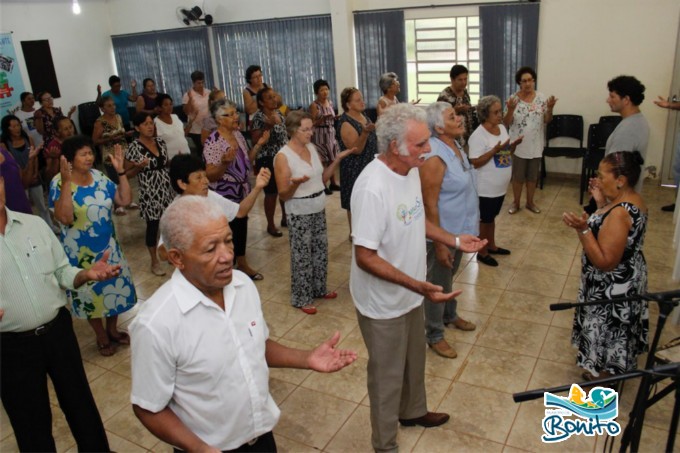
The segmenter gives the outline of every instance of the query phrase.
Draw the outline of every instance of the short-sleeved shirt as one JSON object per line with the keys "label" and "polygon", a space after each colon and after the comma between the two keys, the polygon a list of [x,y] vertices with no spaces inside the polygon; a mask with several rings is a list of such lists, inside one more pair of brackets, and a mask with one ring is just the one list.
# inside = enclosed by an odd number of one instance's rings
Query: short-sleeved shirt
{"label": "short-sleeved shirt", "polygon": [[455,153],[448,145],[438,138],[433,137],[429,140],[432,151],[426,155],[426,159],[437,157],[443,162],[446,168],[440,188],[438,202],[439,225],[447,231],[454,234],[471,234],[475,236],[479,234],[479,202],[476,187],[476,173],[469,161],[464,151],[460,150],[461,159]]}
{"label": "short-sleeved shirt", "polygon": [[8,150],[4,146],[0,144],[0,153],[2,153],[5,159],[3,164],[0,167],[0,175],[4,177],[5,187],[6,203],[7,207],[14,211],[28,214],[32,214],[32,210],[31,205],[27,197],[21,178],[21,168],[19,164]]}
{"label": "short-sleeved shirt", "polygon": [[[209,187],[220,195],[233,201],[239,203],[250,193],[251,189],[249,179],[249,175],[251,171],[250,159],[248,157],[248,148],[244,136],[239,132],[235,130],[234,135],[238,145],[234,159],[219,180],[209,183]],[[203,156],[206,164],[218,166],[221,162],[222,156],[228,152],[231,148],[229,141],[224,138],[216,129],[205,141],[203,149]]]}
{"label": "short-sleeved shirt", "polygon": [[116,95],[110,89],[102,94],[102,98],[107,97],[111,97],[114,101],[116,108],[116,112],[121,118],[123,122],[124,127],[129,127],[130,123],[130,114],[129,116],[128,106],[130,94],[124,90],[120,90]]}
{"label": "short-sleeved shirt", "polygon": [[605,155],[620,151],[638,151],[645,159],[649,136],[649,125],[642,113],[637,113],[623,118],[608,138],[605,147]]}
{"label": "short-sleeved shirt", "polygon": [[[477,192],[480,197],[484,197],[493,198],[505,195],[512,175],[512,155],[509,150],[502,150],[497,153],[484,165],[476,169],[477,173]],[[481,124],[471,136],[469,140],[469,155],[470,159],[478,158],[490,150],[500,142],[503,143],[508,139],[508,134],[503,124],[499,125],[500,131],[500,135],[494,135],[488,132]]]}
{"label": "short-sleeved shirt", "polygon": [[54,319],[60,309],[66,305],[67,301],[63,288],[73,289],[74,279],[81,269],[71,266],[60,243],[45,222],[39,217],[6,209],[7,221],[4,235],[0,235],[0,274],[3,282],[0,286],[0,308],[5,310],[4,318],[0,324],[0,332],[23,332],[34,329]]}
{"label": "short-sleeved shirt", "polygon": [[265,356],[266,344],[269,333],[261,308],[260,300],[256,287],[244,273],[234,270],[232,282],[224,288],[224,311],[191,284],[178,269],[171,277],[140,309],[130,328],[132,348],[131,368],[132,372],[131,403],[156,414],[167,407],[194,433],[206,443],[222,451],[234,449],[256,437],[272,430],[278,420],[280,412],[269,392],[269,372]]}
{"label": "short-sleeved shirt", "polygon": [[[201,132],[204,119],[210,117],[209,104],[209,100],[210,90],[204,88],[202,94],[191,88],[192,96],[192,105],[194,108],[194,113],[190,116],[191,124],[189,134],[200,134]],[[182,105],[187,105],[189,102],[189,97],[188,93],[184,93],[182,100]]]}
{"label": "short-sleeved shirt", "polygon": [[[279,116],[281,121],[270,129],[270,139],[261,148],[258,152],[256,158],[261,159],[266,157],[273,158],[278,152],[288,141],[288,137],[284,123],[284,117],[278,110],[274,112]],[[259,109],[253,116],[251,120],[251,130],[266,129],[265,124],[265,114]]]}
{"label": "short-sleeved shirt", "polygon": [[34,119],[35,110],[30,112],[26,112],[20,109],[13,113],[21,121],[22,127],[27,134],[31,137],[36,148],[40,146],[43,142],[43,137],[37,130],[35,126]]}
{"label": "short-sleeved shirt", "polygon": [[172,123],[168,124],[159,117],[154,118],[154,123],[156,127],[157,136],[165,141],[168,153],[168,158],[171,160],[175,155],[182,154],[189,154],[190,151],[187,140],[184,133],[184,128],[183,124],[176,114],[171,114],[171,119]]}
{"label": "short-sleeved shirt", "polygon": [[542,157],[543,150],[545,146],[545,115],[548,110],[546,96],[540,92],[536,92],[533,101],[529,103],[522,101],[520,98],[513,114],[513,121],[509,130],[509,134],[512,141],[516,140],[520,136],[524,137],[522,141],[516,148],[515,155],[525,159],[533,159]]}
{"label": "short-sleeved shirt", "polygon": [[[413,168],[406,176],[398,174],[387,167],[385,163],[376,158],[367,165],[355,182],[351,196],[352,230],[353,245],[377,251],[378,255],[401,271],[417,280],[426,280],[426,246],[425,215],[418,169]],[[350,291],[357,310],[364,316],[375,319],[391,319],[401,316],[422,304],[423,296],[394,283],[382,279],[362,269],[357,265],[355,248],[353,254],[350,272]]]}

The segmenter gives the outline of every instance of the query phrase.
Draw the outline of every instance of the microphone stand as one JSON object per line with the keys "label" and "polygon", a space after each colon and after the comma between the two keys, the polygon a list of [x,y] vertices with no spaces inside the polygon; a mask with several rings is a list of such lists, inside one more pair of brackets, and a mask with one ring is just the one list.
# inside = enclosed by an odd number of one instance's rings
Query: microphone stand
{"label": "microphone stand", "polygon": [[[615,377],[591,382],[586,385],[596,385],[596,383],[607,383],[642,376],[635,402],[630,414],[630,418],[623,435],[620,452],[624,452],[630,444],[631,451],[638,452],[640,440],[646,409],[660,400],[673,390],[672,384],[648,400],[649,392],[652,386],[666,377],[655,377],[653,373],[647,372],[653,369],[655,355],[663,328],[669,315],[675,306],[680,303],[680,290],[664,292],[652,293],[646,293],[630,297],[624,297],[577,303],[560,303],[550,305],[550,310],[553,311],[585,306],[604,305],[620,302],[644,300],[656,302],[659,307],[659,315],[655,332],[648,354],[645,366],[645,372],[635,372],[619,375]],[[667,451],[672,451],[678,424],[678,416],[680,412],[680,382],[676,371],[675,382],[676,399],[671,422],[671,428],[667,445]],[[614,379],[623,376],[628,376],[621,379]]]}

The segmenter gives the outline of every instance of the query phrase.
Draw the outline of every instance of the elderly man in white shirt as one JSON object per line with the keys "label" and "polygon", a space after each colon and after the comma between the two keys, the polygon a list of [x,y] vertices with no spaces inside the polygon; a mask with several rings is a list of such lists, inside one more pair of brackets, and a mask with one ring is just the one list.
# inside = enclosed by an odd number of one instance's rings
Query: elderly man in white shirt
{"label": "elderly man in white shirt", "polygon": [[161,234],[168,250],[168,259],[177,268],[172,276],[141,308],[130,328],[132,336],[132,387],[131,398],[134,412],[147,429],[163,441],[185,451],[218,451],[251,448],[255,451],[276,451],[276,445],[271,431],[277,422],[280,412],[268,391],[268,366],[312,369],[321,372],[334,372],[356,360],[356,352],[336,349],[340,332],[313,350],[305,351],[285,347],[268,338],[268,329],[262,313],[259,296],[253,283],[246,275],[233,269],[233,248],[231,231],[222,210],[205,197],[188,195],[177,198],[166,210],[161,219]]}
{"label": "elderly man in white shirt", "polygon": [[427,412],[424,378],[425,354],[423,296],[436,303],[452,300],[462,291],[443,293],[443,287],[426,282],[426,237],[466,252],[476,252],[487,243],[474,236],[465,234],[453,235],[426,219],[418,169],[425,162],[425,153],[430,152],[430,134],[424,111],[409,104],[397,104],[382,114],[376,125],[379,154],[361,173],[354,186],[351,197],[353,253],[350,275],[350,289],[357,312],[359,326],[368,351],[368,390],[370,401],[373,448],[377,451],[397,451],[397,421],[405,426],[436,427],[448,421],[449,414]]}

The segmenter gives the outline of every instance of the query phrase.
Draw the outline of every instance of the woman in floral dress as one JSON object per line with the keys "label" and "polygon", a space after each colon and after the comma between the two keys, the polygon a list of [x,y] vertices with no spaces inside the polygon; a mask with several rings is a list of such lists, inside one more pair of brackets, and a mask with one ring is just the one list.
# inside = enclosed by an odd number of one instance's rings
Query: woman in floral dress
{"label": "woman in floral dress", "polygon": [[[322,79],[315,81],[313,86],[316,97],[315,101],[309,106],[309,111],[313,119],[314,129],[312,141],[316,148],[324,168],[328,167],[335,159],[339,151],[335,135],[336,135],[334,125],[336,116],[333,103],[330,98],[330,88],[328,82]],[[331,175],[330,184],[325,194],[330,194],[331,190],[339,191],[340,187],[335,180],[335,175]]]}
{"label": "woman in floral dress", "polygon": [[[71,265],[87,269],[108,253],[108,264],[121,266],[121,272],[116,278],[83,286],[76,290],[67,290],[73,314],[77,317],[87,319],[95,332],[100,355],[109,356],[115,353],[114,343],[129,344],[130,340],[128,335],[117,330],[117,316],[133,307],[137,299],[129,267],[117,240],[112,217],[114,203],[124,205],[129,203],[131,195],[129,183],[123,171],[123,150],[119,146],[111,156],[111,163],[120,175],[118,187],[101,172],[93,168],[94,160],[93,145],[88,137],[74,136],[64,141],[60,161],[60,171],[50,183],[49,203],[61,227],[60,239]],[[101,318],[107,319],[105,328]]]}
{"label": "woman in floral dress", "polygon": [[[642,251],[647,221],[647,208],[642,198],[634,189],[640,175],[643,159],[639,152],[617,152],[606,156],[599,165],[598,178],[591,181],[591,192],[599,209],[588,218],[571,213],[565,213],[563,219],[566,224],[575,229],[583,248],[581,282],[577,300],[581,303],[595,300],[637,296],[647,291],[647,267]],[[576,309],[571,343],[578,348],[577,364],[586,370],[582,376],[585,380],[604,378],[634,370],[637,366],[637,357],[648,349],[649,314],[647,302],[643,300],[580,307]]]}

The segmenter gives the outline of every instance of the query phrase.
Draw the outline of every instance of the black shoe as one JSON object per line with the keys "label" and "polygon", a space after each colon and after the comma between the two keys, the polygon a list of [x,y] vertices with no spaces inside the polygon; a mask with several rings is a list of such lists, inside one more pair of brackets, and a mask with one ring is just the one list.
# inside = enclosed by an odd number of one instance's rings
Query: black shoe
{"label": "black shoe", "polygon": [[662,207],[661,210],[665,212],[674,212],[675,208],[675,203],[668,205]]}
{"label": "black shoe", "polygon": [[403,426],[413,426],[418,425],[427,428],[439,426],[445,423],[450,419],[449,415],[445,413],[440,413],[428,412],[423,416],[412,419],[399,419],[399,423]]}
{"label": "black shoe", "polygon": [[498,266],[498,263],[493,257],[489,255],[483,256],[478,254],[477,257],[477,261],[487,265],[489,266],[496,267]]}
{"label": "black shoe", "polygon": [[339,185],[331,183],[329,186],[329,189],[333,191],[340,191],[341,189],[341,187]]}
{"label": "black shoe", "polygon": [[282,218],[281,223],[281,227],[286,228],[288,227],[288,223],[286,218]]}
{"label": "black shoe", "polygon": [[324,193],[327,195],[331,195],[333,193],[331,189],[327,187],[327,188],[324,189]]}
{"label": "black shoe", "polygon": [[497,247],[496,250],[488,249],[487,247],[487,250],[489,254],[504,255],[510,255],[511,253],[512,252],[508,250],[500,247]]}

